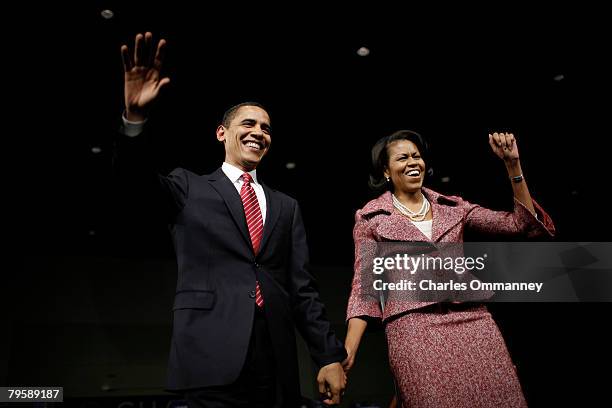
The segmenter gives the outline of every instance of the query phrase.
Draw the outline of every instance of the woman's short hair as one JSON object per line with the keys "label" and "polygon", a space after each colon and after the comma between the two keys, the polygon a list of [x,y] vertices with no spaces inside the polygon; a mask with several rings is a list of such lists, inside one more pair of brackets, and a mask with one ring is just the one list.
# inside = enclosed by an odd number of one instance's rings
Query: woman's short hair
{"label": "woman's short hair", "polygon": [[430,176],[434,173],[428,162],[430,153],[428,144],[424,137],[415,131],[409,130],[400,130],[378,140],[371,149],[372,170],[370,176],[369,184],[370,188],[378,192],[391,189],[392,185],[385,179],[384,172],[388,164],[388,146],[392,143],[399,140],[407,140],[413,142],[419,150],[424,161],[429,164],[427,166],[426,176]]}

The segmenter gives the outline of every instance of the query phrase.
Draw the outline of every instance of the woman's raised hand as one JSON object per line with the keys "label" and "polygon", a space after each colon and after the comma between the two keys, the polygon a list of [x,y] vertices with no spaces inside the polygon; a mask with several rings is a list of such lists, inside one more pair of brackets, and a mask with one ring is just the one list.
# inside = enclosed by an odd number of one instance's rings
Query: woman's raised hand
{"label": "woman's raised hand", "polygon": [[507,163],[517,162],[519,159],[519,153],[515,137],[512,133],[496,133],[489,134],[489,143],[493,151],[496,155]]}

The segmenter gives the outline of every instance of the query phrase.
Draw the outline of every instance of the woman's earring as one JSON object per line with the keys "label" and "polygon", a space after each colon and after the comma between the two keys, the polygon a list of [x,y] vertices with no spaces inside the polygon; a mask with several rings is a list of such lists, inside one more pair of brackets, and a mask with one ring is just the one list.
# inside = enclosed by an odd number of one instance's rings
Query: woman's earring
{"label": "woman's earring", "polygon": [[390,182],[390,178],[388,177],[386,177],[386,181],[389,182]]}

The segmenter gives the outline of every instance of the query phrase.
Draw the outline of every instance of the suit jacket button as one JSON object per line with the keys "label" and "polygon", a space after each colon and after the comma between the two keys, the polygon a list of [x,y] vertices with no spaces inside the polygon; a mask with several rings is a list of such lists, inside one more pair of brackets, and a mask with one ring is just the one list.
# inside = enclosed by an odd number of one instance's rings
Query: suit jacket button
{"label": "suit jacket button", "polygon": [[256,293],[255,290],[253,290],[249,292],[249,297],[253,299],[256,297]]}

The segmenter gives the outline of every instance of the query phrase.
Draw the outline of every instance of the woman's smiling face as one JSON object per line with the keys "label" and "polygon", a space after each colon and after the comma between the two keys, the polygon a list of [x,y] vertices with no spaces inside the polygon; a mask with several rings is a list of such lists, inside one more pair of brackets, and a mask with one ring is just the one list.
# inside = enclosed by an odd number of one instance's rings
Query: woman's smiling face
{"label": "woman's smiling face", "polygon": [[408,140],[398,140],[391,143],[387,146],[388,160],[384,175],[390,178],[393,185],[393,191],[400,191],[408,193],[419,191],[422,187],[426,168],[425,163],[416,144]]}

